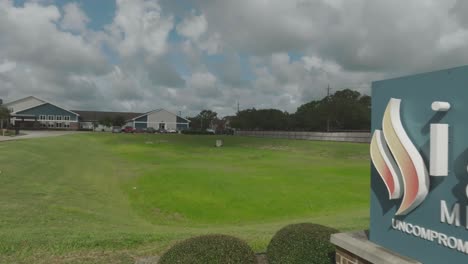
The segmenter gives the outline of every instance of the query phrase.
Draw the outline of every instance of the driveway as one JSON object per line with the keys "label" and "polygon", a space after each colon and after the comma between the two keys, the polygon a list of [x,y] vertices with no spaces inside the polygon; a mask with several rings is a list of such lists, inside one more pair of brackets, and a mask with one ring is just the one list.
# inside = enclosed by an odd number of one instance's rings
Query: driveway
{"label": "driveway", "polygon": [[12,137],[8,136],[1,136],[0,134],[0,142],[5,141],[17,140],[26,139],[36,138],[51,137],[67,135],[81,133],[85,133],[87,132],[71,131],[21,131],[24,135]]}

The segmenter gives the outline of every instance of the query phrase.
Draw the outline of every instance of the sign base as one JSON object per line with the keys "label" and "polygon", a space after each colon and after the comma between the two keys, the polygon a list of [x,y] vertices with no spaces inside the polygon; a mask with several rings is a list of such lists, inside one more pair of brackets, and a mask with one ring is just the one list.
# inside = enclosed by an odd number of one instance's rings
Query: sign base
{"label": "sign base", "polygon": [[366,231],[358,231],[360,232],[332,234],[330,242],[336,246],[336,264],[344,264],[348,263],[363,264],[422,264],[420,262],[404,257],[373,243],[368,240],[368,235]]}

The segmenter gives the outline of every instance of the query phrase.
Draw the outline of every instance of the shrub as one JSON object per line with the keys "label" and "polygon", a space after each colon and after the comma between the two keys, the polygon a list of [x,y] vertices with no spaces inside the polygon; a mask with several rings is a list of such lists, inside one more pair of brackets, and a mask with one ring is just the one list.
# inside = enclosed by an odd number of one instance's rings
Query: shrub
{"label": "shrub", "polygon": [[329,242],[330,238],[330,235],[337,232],[335,229],[316,224],[306,223],[295,224],[284,227],[275,234],[268,246],[267,251],[267,259],[270,264],[317,264],[334,263],[335,247]]}
{"label": "shrub", "polygon": [[213,135],[213,133],[211,132],[200,130],[182,130],[181,132],[182,134],[193,135]]}
{"label": "shrub", "polygon": [[220,263],[227,264],[252,264],[256,263],[255,255],[251,248],[243,241],[234,237],[223,235],[206,235],[188,239],[177,244],[164,253],[159,261],[159,264],[216,264]]}

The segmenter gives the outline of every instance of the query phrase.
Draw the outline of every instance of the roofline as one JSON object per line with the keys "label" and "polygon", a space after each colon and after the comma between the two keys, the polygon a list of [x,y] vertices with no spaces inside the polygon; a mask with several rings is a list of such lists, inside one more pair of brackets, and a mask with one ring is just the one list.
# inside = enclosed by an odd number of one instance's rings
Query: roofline
{"label": "roofline", "polygon": [[5,106],[15,103],[26,100],[27,99],[32,98],[36,99],[45,103],[45,101],[41,99],[34,96],[26,96],[28,97],[24,97],[7,103],[4,103],[3,106]]}
{"label": "roofline", "polygon": [[147,112],[139,116],[135,117],[132,119],[129,120],[133,120],[133,121],[141,117],[146,116],[154,112],[158,112],[163,110],[176,116],[177,117],[179,117],[190,123],[191,121],[176,114],[165,109],[161,108],[162,109],[158,109]]}
{"label": "roofline", "polygon": [[[47,101],[42,99],[35,96],[29,96],[10,102],[3,105],[6,105],[18,102],[29,98],[33,98],[43,102],[44,103],[35,106],[24,109],[18,112],[20,112],[30,109],[46,104],[50,104],[55,106],[70,113],[74,114],[78,116],[80,116],[79,114],[62,107],[58,105]],[[13,112],[16,113],[18,113],[17,112]]]}
{"label": "roofline", "polygon": [[9,116],[14,117],[16,117],[21,116],[19,117],[24,116],[34,116],[36,115],[32,115],[18,114],[13,114]]}
{"label": "roofline", "polygon": [[154,112],[158,112],[164,109],[158,109],[150,111],[138,116],[131,119],[129,120],[135,120],[139,118],[147,115]]}

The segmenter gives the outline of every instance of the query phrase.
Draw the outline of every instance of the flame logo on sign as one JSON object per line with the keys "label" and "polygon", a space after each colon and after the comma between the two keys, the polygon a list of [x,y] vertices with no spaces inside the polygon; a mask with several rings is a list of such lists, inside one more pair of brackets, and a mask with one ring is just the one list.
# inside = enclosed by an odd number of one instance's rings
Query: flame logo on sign
{"label": "flame logo on sign", "polygon": [[422,157],[417,149],[411,141],[402,125],[400,114],[401,99],[397,99],[391,98],[385,111],[383,119],[382,130],[375,130],[371,142],[370,150],[372,162],[384,182],[389,194],[389,199],[397,199],[402,198],[401,204],[395,215],[406,215],[422,203],[428,194],[429,186],[429,179],[428,172]]}

